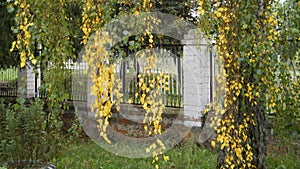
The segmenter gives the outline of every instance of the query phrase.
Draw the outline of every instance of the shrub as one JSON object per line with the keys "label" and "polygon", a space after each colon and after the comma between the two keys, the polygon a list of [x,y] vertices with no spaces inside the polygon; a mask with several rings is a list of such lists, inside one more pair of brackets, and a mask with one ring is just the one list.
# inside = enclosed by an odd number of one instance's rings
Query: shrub
{"label": "shrub", "polygon": [[[21,98],[17,98],[15,103],[8,103],[3,100],[0,101],[0,118],[1,122],[0,129],[0,163],[9,163],[10,166],[21,166],[29,163],[33,164],[34,163],[46,162],[55,157],[62,148],[63,143],[67,142],[68,134],[62,134],[61,130],[62,126],[62,122],[52,118],[45,110],[45,102],[39,99],[34,99],[29,102],[25,102],[25,99]],[[53,111],[58,111],[54,109]]]}

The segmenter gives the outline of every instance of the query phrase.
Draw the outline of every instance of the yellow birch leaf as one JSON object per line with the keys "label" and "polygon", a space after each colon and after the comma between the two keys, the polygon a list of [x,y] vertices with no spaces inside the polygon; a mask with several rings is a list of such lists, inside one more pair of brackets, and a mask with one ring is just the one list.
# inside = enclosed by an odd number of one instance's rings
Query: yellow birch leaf
{"label": "yellow birch leaf", "polygon": [[11,47],[10,51],[11,53],[14,49],[16,45],[16,41],[13,41],[12,43],[12,47]]}
{"label": "yellow birch leaf", "polygon": [[36,65],[37,61],[36,59],[32,59],[31,61],[33,65]]}
{"label": "yellow birch leaf", "polygon": [[21,69],[22,68],[25,66],[25,62],[21,62],[20,65]]}
{"label": "yellow birch leaf", "polygon": [[216,145],[215,141],[211,141],[211,145],[214,149]]}
{"label": "yellow birch leaf", "polygon": [[141,88],[144,92],[146,89],[146,85],[144,83]]}
{"label": "yellow birch leaf", "polygon": [[23,68],[26,64],[26,57],[21,57],[20,67]]}
{"label": "yellow birch leaf", "polygon": [[149,43],[153,43],[153,39],[149,39]]}
{"label": "yellow birch leaf", "polygon": [[167,156],[163,156],[164,161],[168,161],[169,159],[169,157]]}

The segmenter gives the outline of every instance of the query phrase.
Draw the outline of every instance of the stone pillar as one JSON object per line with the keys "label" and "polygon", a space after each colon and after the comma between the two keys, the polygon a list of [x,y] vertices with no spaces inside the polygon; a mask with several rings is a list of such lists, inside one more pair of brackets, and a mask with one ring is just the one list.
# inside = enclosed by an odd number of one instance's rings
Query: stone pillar
{"label": "stone pillar", "polygon": [[35,78],[35,73],[33,69],[33,68],[30,67],[26,65],[24,68],[20,69],[20,70],[18,73],[18,97],[29,98],[31,98],[35,97],[36,91],[35,93],[36,85]]}
{"label": "stone pillar", "polygon": [[183,59],[183,83],[184,113],[184,122],[185,126],[192,127],[196,126],[197,127],[201,127],[202,124],[201,121],[205,107],[209,103],[210,97],[210,53],[208,43],[205,39],[200,40],[200,36],[196,36],[199,34],[194,30],[190,30],[187,35],[184,36]]}

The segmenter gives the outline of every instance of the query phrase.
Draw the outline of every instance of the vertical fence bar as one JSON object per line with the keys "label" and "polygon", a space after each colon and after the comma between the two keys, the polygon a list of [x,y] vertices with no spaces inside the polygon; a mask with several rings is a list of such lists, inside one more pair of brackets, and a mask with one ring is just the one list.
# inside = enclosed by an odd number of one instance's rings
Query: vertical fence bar
{"label": "vertical fence bar", "polygon": [[15,69],[15,78],[16,76],[15,85],[15,94],[14,92],[15,96],[17,96],[18,84],[18,79],[17,81],[18,77],[18,72],[19,70],[16,66]]}

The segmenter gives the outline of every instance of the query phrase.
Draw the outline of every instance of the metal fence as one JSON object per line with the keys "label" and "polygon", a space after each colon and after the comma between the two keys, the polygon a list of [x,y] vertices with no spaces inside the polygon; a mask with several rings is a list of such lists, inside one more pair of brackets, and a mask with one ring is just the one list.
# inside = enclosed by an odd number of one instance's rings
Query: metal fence
{"label": "metal fence", "polygon": [[17,96],[17,88],[18,72],[18,68],[16,67],[10,67],[8,68],[1,68],[0,71],[0,96],[6,96],[13,97]]}
{"label": "metal fence", "polygon": [[[121,54],[127,53],[125,57],[115,54],[114,58],[122,58],[124,59],[119,59],[115,65],[115,72],[120,79],[122,83],[122,87],[123,101],[126,102],[130,101],[134,104],[140,104],[140,98],[135,96],[135,94],[140,92],[141,90],[138,84],[139,80],[138,75],[144,75],[146,79],[146,84],[149,79],[153,79],[153,77],[162,73],[169,75],[167,79],[168,85],[165,83],[160,83],[160,96],[166,106],[173,107],[183,107],[183,67],[182,63],[183,47],[180,45],[163,45],[151,50],[156,55],[158,59],[155,68],[145,71],[144,68],[146,60],[139,57],[139,52],[131,51],[124,49]],[[169,88],[169,90],[164,90],[164,88]]]}
{"label": "metal fence", "polygon": [[[86,101],[87,99],[87,83],[88,79],[86,74],[85,73],[88,67],[86,63],[84,62],[73,62],[72,60],[68,60],[70,61],[65,62],[65,66],[62,70],[64,75],[64,80],[60,83],[62,83],[62,89],[59,90],[67,97],[66,99],[70,101]],[[38,86],[39,96],[41,98],[47,98],[49,93],[47,93],[47,88],[45,88],[45,87],[48,82],[45,80],[44,75],[45,72],[41,72],[40,79],[41,77],[41,82],[40,87]],[[47,71],[52,71],[51,68]]]}
{"label": "metal fence", "polygon": [[[133,104],[140,104],[140,99],[134,95],[141,90],[138,84],[138,74],[149,73],[153,76],[157,74],[163,73],[168,75],[168,91],[162,89],[166,87],[166,84],[161,83],[160,86],[161,91],[160,96],[163,100],[163,102],[166,106],[175,107],[183,107],[183,68],[182,61],[183,47],[180,45],[164,45],[152,50],[158,55],[158,64],[156,68],[146,71],[148,72],[143,71],[143,60],[138,57],[138,52],[127,50],[129,49],[123,49],[122,52],[115,52],[112,60],[113,60],[115,68],[115,73],[116,77],[120,78],[122,85],[123,102],[127,103],[130,99]],[[87,101],[88,82],[88,77],[87,73],[88,65],[83,62],[74,62],[71,60],[65,63],[65,71],[69,71],[69,77],[67,77],[63,83],[65,84],[65,89],[72,89],[63,91],[68,92],[69,100],[83,101]],[[146,80],[153,77],[146,76]],[[46,97],[44,93],[42,97]]]}
{"label": "metal fence", "polygon": [[[144,60],[138,57],[138,52],[132,51],[125,49],[120,52],[115,52],[113,57],[115,68],[115,75],[120,78],[122,85],[123,102],[127,102],[131,100],[133,104],[140,104],[140,99],[134,95],[141,90],[138,84],[138,75],[151,73],[152,76],[146,76],[146,80],[153,78],[153,76],[163,73],[168,75],[168,86],[169,90],[161,90],[166,87],[166,84],[160,83],[160,96],[166,106],[175,107],[183,107],[183,68],[182,63],[183,47],[180,45],[163,45],[152,50],[158,55],[157,68],[145,71],[144,70]],[[88,94],[88,77],[87,73],[88,65],[83,62],[74,62],[70,59],[65,65],[64,69],[66,77],[62,83],[63,89],[60,89],[62,93],[67,95],[69,101],[86,101]],[[17,90],[18,68],[14,67],[7,69],[0,69],[1,76],[0,79],[0,96],[17,96]],[[48,96],[47,90],[45,87],[47,83],[43,78],[43,72],[41,69],[40,75],[36,75],[36,82],[35,86],[38,93],[35,97],[47,98]]]}
{"label": "metal fence", "polygon": [[65,80],[66,88],[70,88],[71,90],[69,96],[69,100],[78,101],[86,101],[88,93],[87,94],[88,84],[88,77],[86,73],[88,66],[85,62],[72,62],[70,59],[69,61],[65,63],[66,69],[67,70],[69,70],[69,78],[68,78]]}

